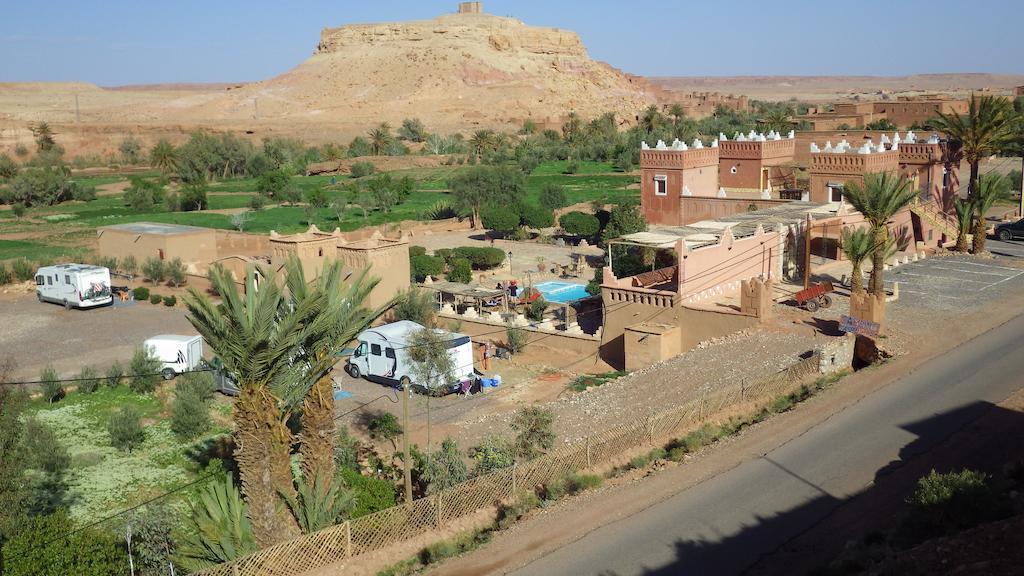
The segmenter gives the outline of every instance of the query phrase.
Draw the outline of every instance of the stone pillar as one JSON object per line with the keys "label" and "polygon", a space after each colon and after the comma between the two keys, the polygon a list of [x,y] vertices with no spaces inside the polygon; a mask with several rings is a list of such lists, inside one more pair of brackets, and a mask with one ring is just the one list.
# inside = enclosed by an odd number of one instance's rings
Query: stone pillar
{"label": "stone pillar", "polygon": [[772,281],[758,278],[753,278],[746,280],[742,280],[740,292],[741,298],[741,312],[747,314],[757,317],[763,321],[771,316],[772,308]]}
{"label": "stone pillar", "polygon": [[876,297],[866,292],[860,292],[851,294],[850,301],[850,316],[859,319],[877,323],[881,332],[884,327],[885,313],[885,297]]}

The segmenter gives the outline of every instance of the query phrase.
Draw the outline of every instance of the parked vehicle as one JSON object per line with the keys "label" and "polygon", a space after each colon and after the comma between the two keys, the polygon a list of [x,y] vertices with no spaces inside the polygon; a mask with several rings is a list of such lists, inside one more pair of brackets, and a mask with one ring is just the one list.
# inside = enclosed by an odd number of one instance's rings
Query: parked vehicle
{"label": "parked vehicle", "polygon": [[1006,241],[1024,237],[1024,218],[1013,222],[997,224],[995,230],[995,235],[999,240]]}
{"label": "parked vehicle", "polygon": [[162,362],[161,375],[167,381],[179,374],[201,368],[201,364],[203,360],[203,337],[198,335],[187,336],[181,335],[158,335],[144,341],[143,346],[149,350],[153,356]]}
{"label": "parked vehicle", "polygon": [[415,382],[414,361],[410,358],[407,348],[410,338],[417,331],[425,328],[421,325],[407,319],[364,331],[357,338],[359,343],[346,365],[346,371],[354,378],[365,377],[370,380],[404,389],[408,386],[430,393],[441,394],[458,391],[463,383],[475,379],[472,344],[469,336],[437,329],[433,330],[443,335],[455,368],[441,389],[429,390],[427,385]]}
{"label": "parked vehicle", "polygon": [[111,304],[113,300],[111,292],[111,282],[109,269],[105,267],[71,263],[40,267],[35,274],[37,297],[40,301],[61,304],[66,308],[88,308]]}
{"label": "parked vehicle", "polygon": [[215,357],[208,363],[204,362],[204,366],[213,371],[215,386],[215,390],[229,396],[238,396],[240,392],[237,380],[234,375],[229,372],[223,364],[219,357]]}

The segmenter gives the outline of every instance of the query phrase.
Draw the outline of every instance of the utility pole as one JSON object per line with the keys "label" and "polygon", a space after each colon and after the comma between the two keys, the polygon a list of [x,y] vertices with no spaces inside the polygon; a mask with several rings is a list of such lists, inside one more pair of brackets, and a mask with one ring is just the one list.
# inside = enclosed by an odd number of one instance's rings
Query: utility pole
{"label": "utility pole", "polygon": [[79,100],[79,96],[76,92],[75,97],[75,111],[76,123],[80,123],[80,113]]}
{"label": "utility pole", "polygon": [[1021,194],[1018,215],[1020,218],[1024,218],[1024,146],[1022,146],[1021,151],[1021,171],[1022,175],[1020,189]]}
{"label": "utility pole", "polygon": [[805,251],[804,260],[805,264],[804,273],[804,289],[809,288],[810,284],[811,249],[811,239],[812,223],[810,213],[806,214],[805,231]]}
{"label": "utility pole", "polygon": [[411,466],[409,444],[409,397],[411,390],[411,386],[405,385],[403,392],[403,452],[405,499],[405,503],[412,502]]}

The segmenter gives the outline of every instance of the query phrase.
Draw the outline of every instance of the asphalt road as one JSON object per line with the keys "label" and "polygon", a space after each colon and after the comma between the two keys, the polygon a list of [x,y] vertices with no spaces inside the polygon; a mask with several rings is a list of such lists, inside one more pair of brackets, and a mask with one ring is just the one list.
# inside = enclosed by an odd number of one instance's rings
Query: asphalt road
{"label": "asphalt road", "polygon": [[920,368],[774,450],[670,498],[662,504],[594,530],[582,538],[517,570],[516,575],[593,574],[624,576],[638,574],[736,574],[829,515],[845,499],[863,490],[881,473],[894,464],[923,453],[1003,399],[1024,385],[1024,316],[1020,316]]}

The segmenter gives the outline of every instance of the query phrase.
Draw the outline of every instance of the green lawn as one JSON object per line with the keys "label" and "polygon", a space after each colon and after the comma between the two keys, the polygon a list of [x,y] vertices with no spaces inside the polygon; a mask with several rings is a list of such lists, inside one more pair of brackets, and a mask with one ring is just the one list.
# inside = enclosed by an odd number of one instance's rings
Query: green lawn
{"label": "green lawn", "polygon": [[33,261],[56,260],[63,257],[76,258],[87,251],[83,248],[79,248],[64,246],[56,246],[32,241],[12,240],[0,240],[0,261],[22,258],[26,258]]}

